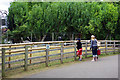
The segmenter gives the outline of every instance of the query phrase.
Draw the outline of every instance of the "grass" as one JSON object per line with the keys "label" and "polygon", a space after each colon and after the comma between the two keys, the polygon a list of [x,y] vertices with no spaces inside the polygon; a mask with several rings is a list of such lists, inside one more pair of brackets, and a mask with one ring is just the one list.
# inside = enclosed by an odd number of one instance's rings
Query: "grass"
{"label": "grass", "polygon": [[[68,58],[70,59],[65,59],[63,64],[60,63],[60,61],[56,61],[52,62],[49,63],[49,67],[46,67],[44,63],[36,65],[30,66],[28,67],[28,71],[23,71],[23,68],[18,69],[16,70],[12,70],[5,73],[9,74],[5,77],[12,78],[20,78],[26,75],[26,76],[30,74],[30,75],[36,73],[50,69],[55,69],[53,68],[68,66],[75,63],[82,63],[80,61],[76,60],[78,61],[74,61],[74,58]],[[110,53],[108,54],[101,54],[99,57],[99,58],[104,57],[111,56],[115,55],[120,54],[120,53],[112,54],[114,53]],[[87,61],[92,59],[92,55],[88,55],[87,57],[89,58],[85,58],[83,55],[83,61],[82,62]],[[77,58],[78,60],[78,57]]]}
{"label": "grass", "polygon": [[[52,69],[60,67],[63,67],[68,66],[75,63],[82,63],[79,61],[74,61],[74,59],[72,58],[70,59],[68,59],[64,61],[64,64],[61,64],[58,62],[51,63],[51,65],[49,67],[41,66],[36,65],[35,68],[31,69],[30,68],[27,72],[23,71],[18,74],[20,75],[16,74],[18,75],[12,75],[11,77],[11,75],[7,77],[12,78],[22,78],[24,76],[30,75],[40,72]],[[108,54],[110,55],[102,54],[98,57],[104,57],[108,56],[117,55],[118,53],[114,54],[112,53]],[[87,56],[90,58],[85,58],[83,57],[85,59],[81,62],[87,61],[92,59],[92,56]],[[38,66],[38,67],[37,68],[37,66]],[[120,53],[119,53],[119,54],[120,54]]]}
{"label": "grass", "polygon": [[[22,74],[26,74],[24,75],[34,73],[38,71],[38,72],[41,71],[49,69],[54,68],[61,66],[68,65],[73,63],[80,62],[78,61],[74,61],[74,58],[70,58],[68,59],[64,59],[63,61],[64,65],[63,65],[59,62],[61,61],[59,60],[51,62],[49,62],[48,66],[50,67],[46,67],[45,64],[45,63],[34,65],[28,66],[28,71],[24,71],[24,68],[15,69],[15,70],[6,71],[6,77],[15,77],[15,76],[17,73],[19,77],[20,75],[18,74],[21,74],[22,77]],[[47,54],[45,52],[42,52],[38,53],[32,54],[32,57],[40,56],[44,56]],[[11,60],[22,59],[24,59],[25,56],[23,55],[19,56],[15,56],[11,57]],[[20,62],[13,63],[12,62],[11,67],[19,66],[20,65],[24,65],[24,61]],[[33,58],[32,63],[36,62],[45,61],[45,58],[41,58],[39,59],[34,59]],[[60,53],[60,50],[55,50],[57,51],[51,51],[50,50],[49,55],[54,54]],[[83,61],[90,60],[92,57],[92,55],[87,55],[88,58],[85,58],[83,55]],[[60,54],[59,56],[52,56],[48,58],[50,59],[55,59],[60,58]],[[65,52],[70,52],[74,51],[74,48],[70,49],[67,49],[63,51]],[[74,56],[74,53],[70,54],[65,54],[64,57],[70,56]],[[109,56],[109,55],[103,54],[102,54],[98,57],[108,56]],[[113,55],[115,54],[110,53],[110,55]],[[30,61],[31,60],[28,60],[28,65]],[[8,58],[6,58],[6,61],[8,61]],[[8,68],[8,65],[6,65],[6,68]],[[82,49],[85,50],[85,47]],[[100,47],[103,48],[105,47]],[[90,52],[92,51],[87,51]],[[84,51],[83,54],[85,53]],[[11,53],[14,54],[16,53]],[[89,50],[89,47],[88,48]],[[78,57],[77,58],[78,60]]]}

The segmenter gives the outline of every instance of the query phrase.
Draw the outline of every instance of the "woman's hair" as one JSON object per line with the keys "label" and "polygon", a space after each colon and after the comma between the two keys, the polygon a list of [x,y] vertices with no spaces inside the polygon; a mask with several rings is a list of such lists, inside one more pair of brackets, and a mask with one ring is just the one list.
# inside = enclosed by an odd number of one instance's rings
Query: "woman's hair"
{"label": "woman's hair", "polygon": [[93,35],[91,35],[91,38],[95,38],[95,36]]}
{"label": "woman's hair", "polygon": [[91,40],[95,39],[95,36],[93,35],[91,35]]}

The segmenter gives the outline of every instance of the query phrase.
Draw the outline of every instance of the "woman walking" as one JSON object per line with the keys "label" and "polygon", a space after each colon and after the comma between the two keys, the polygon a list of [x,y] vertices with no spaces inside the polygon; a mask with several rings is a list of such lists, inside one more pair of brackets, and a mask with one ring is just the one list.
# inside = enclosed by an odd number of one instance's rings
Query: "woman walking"
{"label": "woman walking", "polygon": [[97,40],[96,40],[94,35],[91,36],[91,40],[90,51],[92,49],[93,58],[92,61],[97,61],[97,47],[98,49],[97,44]]}

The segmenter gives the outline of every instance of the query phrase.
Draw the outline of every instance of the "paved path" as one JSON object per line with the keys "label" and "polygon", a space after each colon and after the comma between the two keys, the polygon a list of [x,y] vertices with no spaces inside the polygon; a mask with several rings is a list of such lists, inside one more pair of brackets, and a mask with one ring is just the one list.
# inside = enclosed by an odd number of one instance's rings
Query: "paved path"
{"label": "paved path", "polygon": [[45,71],[43,71],[39,73],[35,74],[25,77],[26,78],[118,78],[118,55],[113,55],[115,56],[110,56],[102,58],[101,58],[96,62],[87,61],[85,62],[72,64],[68,66],[60,67],[53,69]]}

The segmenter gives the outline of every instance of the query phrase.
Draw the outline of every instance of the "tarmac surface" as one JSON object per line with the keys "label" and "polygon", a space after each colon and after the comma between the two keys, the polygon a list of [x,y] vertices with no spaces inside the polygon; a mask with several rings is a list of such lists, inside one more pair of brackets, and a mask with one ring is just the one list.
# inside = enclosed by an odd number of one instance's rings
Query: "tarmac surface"
{"label": "tarmac surface", "polygon": [[61,67],[57,67],[53,69],[49,69],[49,70],[38,72],[38,73],[23,77],[26,78],[118,78],[118,55],[113,55],[115,56],[109,56],[101,58],[100,57],[98,61],[91,62],[93,61],[84,61],[86,62],[72,64],[68,66]]}

